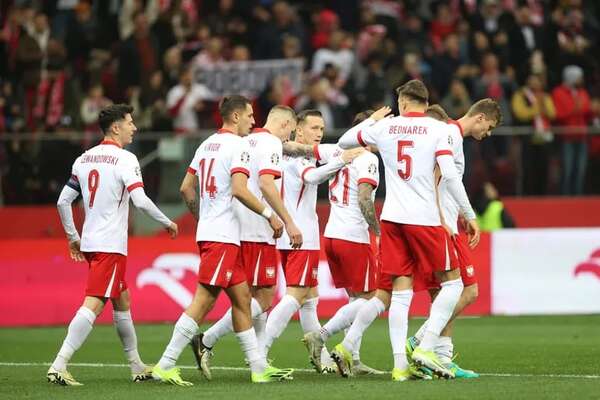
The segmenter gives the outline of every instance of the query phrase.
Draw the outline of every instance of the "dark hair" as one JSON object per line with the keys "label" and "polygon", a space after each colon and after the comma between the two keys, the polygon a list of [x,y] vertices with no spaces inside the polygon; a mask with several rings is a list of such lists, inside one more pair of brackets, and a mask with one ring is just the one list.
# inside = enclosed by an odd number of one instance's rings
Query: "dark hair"
{"label": "dark hair", "polygon": [[493,99],[489,98],[485,98],[478,101],[471,106],[466,115],[470,117],[480,113],[484,115],[486,119],[494,121],[495,123],[494,128],[501,124],[502,120],[502,116],[500,107],[497,101]]}
{"label": "dark hair", "polygon": [[445,110],[438,104],[433,104],[435,105],[430,105],[427,109],[425,113],[430,117],[443,122],[448,122],[449,118],[449,117]]}
{"label": "dark hair", "polygon": [[313,116],[311,117],[316,117],[323,118],[323,117],[322,113],[318,110],[314,109],[306,109],[308,110],[304,110],[297,114],[297,120],[298,124],[305,122],[306,122],[307,118]]}
{"label": "dark hair", "polygon": [[109,130],[113,123],[119,121],[124,120],[127,114],[133,114],[134,109],[131,105],[125,104],[113,104],[108,106],[100,111],[98,119],[99,125],[103,133],[107,134]]}
{"label": "dark hair", "polygon": [[374,112],[374,110],[368,109],[370,110],[363,111],[356,114],[353,120],[352,125],[353,126],[355,126],[361,123],[370,117]]}
{"label": "dark hair", "polygon": [[396,90],[398,97],[406,97],[413,101],[420,103],[427,103],[429,98],[429,93],[427,88],[424,83],[418,80],[413,79],[400,86]]}
{"label": "dark hair", "polygon": [[230,95],[232,96],[227,96],[222,99],[219,105],[219,112],[223,120],[231,119],[230,118],[234,112],[244,110],[248,104],[251,104],[250,100],[243,96],[239,95]]}

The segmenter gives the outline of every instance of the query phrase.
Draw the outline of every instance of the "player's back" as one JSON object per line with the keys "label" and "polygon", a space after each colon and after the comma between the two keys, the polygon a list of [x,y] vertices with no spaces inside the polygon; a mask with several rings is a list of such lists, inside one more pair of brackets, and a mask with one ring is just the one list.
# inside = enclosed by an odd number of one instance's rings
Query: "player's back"
{"label": "player's back", "polygon": [[[355,158],[352,162],[341,169],[329,181],[329,198],[331,207],[328,221],[324,233],[324,237],[346,240],[359,243],[369,243],[370,241],[367,223],[361,211],[359,201],[359,184],[368,183],[377,188],[379,180],[378,167],[379,161],[377,156],[370,152],[366,152]],[[336,150],[332,153],[332,157],[338,156],[344,151],[335,145]],[[375,196],[375,190],[372,191],[372,200]],[[319,148],[321,154],[326,153]]]}
{"label": "player's back", "polygon": [[102,143],[88,150],[77,159],[73,166],[73,174],[79,182],[84,205],[85,215],[81,243],[81,250],[85,252],[102,252],[127,254],[127,235],[128,223],[129,191],[143,185],[137,157],[110,140]]}
{"label": "player's back", "polygon": [[404,115],[384,119],[364,132],[364,136],[361,140],[377,145],[385,166],[386,196],[380,219],[398,223],[429,226],[437,226],[441,224],[436,199],[434,177],[434,168],[436,164],[435,156],[443,154],[451,154],[446,133],[444,137],[445,123],[433,119],[422,113],[408,113]]}
{"label": "player's back", "polygon": [[[273,175],[276,179],[281,177],[281,173],[282,143],[278,138],[267,131],[263,129],[255,129],[253,133],[244,138],[248,142],[250,158],[250,175],[247,186],[252,193],[268,207],[264,199],[260,186],[260,176],[267,174]],[[235,199],[235,208],[241,224],[241,240],[244,241],[274,244],[273,232],[267,220],[249,209]]]}
{"label": "player's back", "polygon": [[199,180],[200,203],[199,208],[199,219],[196,236],[197,241],[210,241],[235,244],[239,245],[240,237],[240,224],[233,207],[231,176],[235,173],[240,172],[250,176],[249,166],[250,156],[248,149],[248,144],[243,138],[221,128],[217,133],[212,135],[200,144],[190,165],[188,172],[196,174]]}

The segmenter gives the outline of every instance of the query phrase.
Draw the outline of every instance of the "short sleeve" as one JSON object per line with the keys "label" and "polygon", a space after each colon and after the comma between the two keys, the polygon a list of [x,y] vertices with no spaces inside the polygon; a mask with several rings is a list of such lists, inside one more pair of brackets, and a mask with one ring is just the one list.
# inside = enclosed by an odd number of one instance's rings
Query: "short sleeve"
{"label": "short sleeve", "polygon": [[316,168],[316,166],[314,160],[305,158],[300,158],[302,159],[296,159],[295,167],[296,173],[300,178],[303,182],[304,181],[304,177],[307,172],[311,170]]}
{"label": "short sleeve", "polygon": [[240,140],[232,143],[233,149],[230,166],[230,174],[232,175],[236,173],[243,173],[249,177],[250,175],[250,158],[251,160],[249,144],[247,141],[240,138]]}
{"label": "short sleeve", "polygon": [[187,173],[189,173],[193,175],[198,175],[198,172],[200,160],[200,149],[197,149],[191,162],[187,169]]}
{"label": "short sleeve", "polygon": [[449,130],[445,129],[438,129],[438,139],[436,144],[435,155],[437,157],[445,155],[453,156],[452,145],[453,147],[453,141],[452,134]]}
{"label": "short sleeve", "polygon": [[130,154],[121,170],[121,175],[123,183],[129,192],[135,189],[140,187],[144,187],[142,178],[141,169],[138,161],[136,155]]}
{"label": "short sleeve", "polygon": [[375,188],[379,185],[379,161],[377,157],[371,153],[369,157],[359,157],[357,160],[356,167],[358,171],[358,184],[365,183],[371,184]]}
{"label": "short sleeve", "polygon": [[315,157],[317,161],[321,164],[325,164],[330,163],[331,159],[339,155],[342,151],[337,145],[333,144],[318,144],[320,145],[315,145],[314,150]]}
{"label": "short sleeve", "polygon": [[77,172],[77,167],[79,159],[79,157],[74,163],[72,167],[71,175],[69,179],[66,184],[68,186],[72,189],[78,192],[81,192],[81,189]]}
{"label": "short sleeve", "polygon": [[261,144],[263,147],[260,158],[258,161],[259,169],[259,176],[267,174],[273,175],[276,178],[280,178],[282,173],[281,163],[282,161],[282,144],[280,140],[273,137],[272,140],[266,140]]}

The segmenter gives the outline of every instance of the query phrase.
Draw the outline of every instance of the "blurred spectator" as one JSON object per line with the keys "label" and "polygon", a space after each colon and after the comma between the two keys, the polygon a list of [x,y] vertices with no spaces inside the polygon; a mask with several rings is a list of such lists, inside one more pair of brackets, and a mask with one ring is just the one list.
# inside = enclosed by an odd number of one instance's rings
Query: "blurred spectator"
{"label": "blurred spectator", "polygon": [[174,119],[173,124],[174,130],[178,133],[189,133],[199,129],[199,124],[198,113],[205,113],[209,112],[207,101],[214,100],[214,96],[207,87],[194,81],[191,67],[187,67],[181,71],[179,84],[170,89],[167,96],[167,105],[170,115]]}
{"label": "blurred spectator", "polygon": [[[590,142],[590,162],[589,187],[591,189],[591,193],[600,194],[600,173],[594,173],[594,171],[600,171],[600,134],[596,134],[591,137]],[[600,97],[594,97],[591,102],[591,126],[593,129],[600,130]]]}
{"label": "blurred spectator", "polygon": [[282,50],[281,50],[283,58],[287,59],[302,58],[303,56],[302,50],[302,46],[300,41],[297,37],[290,35],[283,35],[282,40]]}
{"label": "blurred spectator", "polygon": [[272,5],[273,20],[265,24],[259,29],[256,41],[255,57],[259,59],[266,59],[281,58],[282,40],[283,35],[289,35],[294,36],[301,42],[301,48],[306,48],[306,35],[303,26],[298,19],[290,5],[287,1],[277,0]]}
{"label": "blurred spectator", "polygon": [[491,182],[484,183],[482,188],[474,203],[474,207],[477,214],[477,219],[482,232],[491,232],[505,228],[515,228],[515,223],[511,215],[508,213],[499,197],[498,191]]}
{"label": "blurred spectator", "polygon": [[155,22],[160,12],[159,5],[159,0],[149,0],[145,2],[138,0],[123,0],[123,4],[119,14],[119,31],[121,40],[125,40],[135,33],[138,23],[136,20],[138,15],[145,15],[145,23],[151,25]]}
{"label": "blurred spectator", "polygon": [[321,48],[317,50],[313,58],[312,68],[312,72],[315,76],[321,74],[327,64],[333,64],[338,68],[339,72],[340,83],[335,85],[338,87],[342,87],[350,75],[354,61],[354,53],[348,48],[342,47],[343,43],[346,38],[346,34],[341,31],[336,31],[331,33],[327,47]]}
{"label": "blurred spectator", "polygon": [[81,103],[80,114],[81,119],[85,126],[85,131],[95,132],[99,129],[98,124],[98,117],[101,110],[112,103],[108,98],[104,97],[103,87],[99,84],[95,84],[90,87],[86,96]]}
{"label": "blurred spectator", "polygon": [[163,63],[164,79],[165,77],[166,85],[169,87],[176,85],[179,81],[179,77],[183,68],[183,64],[181,51],[178,47],[174,46],[167,50],[168,51],[164,54]]}
{"label": "blurred spectator", "polygon": [[94,18],[90,4],[85,2],[80,2],[75,9],[74,17],[70,19],[66,29],[65,44],[69,61],[73,67],[74,77],[79,78],[86,72],[88,61],[90,60],[92,48],[97,44],[98,31],[99,27],[98,21]]}
{"label": "blurred spectator", "polygon": [[449,4],[441,2],[436,5],[435,17],[430,25],[430,34],[433,46],[438,49],[441,47],[442,43],[447,36],[455,32],[457,23],[456,17],[453,15]]}
{"label": "blurred spectator", "polygon": [[525,194],[540,195],[547,193],[548,185],[548,176],[553,135],[551,131],[551,123],[557,115],[552,98],[545,90],[543,78],[537,75],[530,75],[525,86],[514,93],[512,100],[512,109],[516,120],[520,125],[533,127],[533,135],[525,137],[523,151],[523,186]]}
{"label": "blurred spectator", "polygon": [[586,128],[590,110],[590,98],[588,92],[583,86],[583,71],[579,66],[569,65],[563,71],[563,84],[553,90],[552,95],[556,111],[557,126],[574,128],[572,133],[568,131],[562,134],[562,166],[561,191],[563,195],[582,195],[586,171],[588,154]]}
{"label": "blurred spectator", "polygon": [[143,118],[145,125],[149,130],[154,131],[164,132],[172,130],[172,119],[166,104],[167,93],[168,93],[163,76],[162,71],[155,71],[152,75],[148,84],[142,88],[141,99],[141,103]]}
{"label": "blurred spectator", "polygon": [[441,104],[443,108],[452,119],[457,119],[465,115],[472,104],[472,100],[465,86],[461,80],[455,78],[451,82],[449,92],[442,100]]}
{"label": "blurred spectator", "polygon": [[480,78],[476,80],[474,90],[474,97],[477,99],[489,97],[494,99],[499,103],[503,117],[503,123],[506,125],[512,125],[512,120],[509,102],[516,86],[512,78],[500,71],[498,58],[495,54],[490,52],[485,55],[482,60]]}
{"label": "blurred spectator", "polygon": [[256,120],[256,126],[261,126],[266,120],[267,115],[271,108],[276,105],[286,105],[292,107],[296,100],[291,85],[291,83],[288,77],[284,75],[280,75],[272,80],[265,90],[261,94],[258,99],[258,110]]}
{"label": "blurred spectator", "polygon": [[382,25],[374,25],[367,25],[360,33],[358,37],[356,49],[358,60],[360,62],[365,62],[371,53],[378,51],[388,30]]}
{"label": "blurred spectator", "polygon": [[325,78],[316,79],[309,85],[307,94],[302,96],[298,100],[295,107],[297,111],[305,109],[317,109],[322,113],[326,128],[331,129],[339,128],[343,126],[343,110],[341,104],[345,103],[343,96],[332,87],[328,79]]}
{"label": "blurred spectator", "polygon": [[401,52],[418,52],[422,53],[426,56],[430,56],[432,54],[431,43],[427,34],[423,26],[423,22],[416,14],[409,14],[401,28],[401,36],[403,40],[398,42]]}
{"label": "blurred spectator", "polygon": [[206,48],[199,53],[193,60],[194,65],[203,69],[211,69],[217,67],[221,63],[225,62],[223,55],[223,40],[219,37],[213,37],[208,40]]}
{"label": "blurred spectator", "polygon": [[36,123],[36,128],[40,129],[51,130],[57,126],[63,114],[65,103],[66,74],[65,69],[66,55],[66,51],[62,43],[54,39],[50,39],[46,47],[47,49],[45,68],[42,74],[42,78],[38,87],[33,113]]}
{"label": "blurred spectator", "polygon": [[530,56],[535,49],[541,47],[542,41],[542,33],[540,28],[534,25],[530,7],[527,3],[521,3],[515,11],[515,23],[508,32],[510,51],[510,65],[518,65],[530,57]]}
{"label": "blurred spectator", "polygon": [[339,17],[333,11],[325,9],[321,11],[314,17],[315,21],[315,31],[312,36],[311,41],[312,48],[316,50],[328,46],[331,48],[331,35],[339,30]]}
{"label": "blurred spectator", "polygon": [[450,83],[449,77],[456,77],[460,79],[465,79],[476,76],[478,68],[468,64],[467,61],[461,54],[459,38],[455,33],[450,33],[444,40],[442,47],[443,51],[432,59],[432,83],[441,97],[445,96],[448,90]]}
{"label": "blurred spectator", "polygon": [[390,102],[388,97],[390,92],[388,87],[384,69],[384,59],[382,54],[378,53],[372,53],[367,62],[367,67],[368,73],[362,93],[364,97],[364,103],[359,108],[363,110],[366,109],[377,109]]}
{"label": "blurred spectator", "polygon": [[250,53],[249,48],[244,45],[237,45],[232,49],[231,56],[231,61],[245,62],[250,61],[251,56]]}

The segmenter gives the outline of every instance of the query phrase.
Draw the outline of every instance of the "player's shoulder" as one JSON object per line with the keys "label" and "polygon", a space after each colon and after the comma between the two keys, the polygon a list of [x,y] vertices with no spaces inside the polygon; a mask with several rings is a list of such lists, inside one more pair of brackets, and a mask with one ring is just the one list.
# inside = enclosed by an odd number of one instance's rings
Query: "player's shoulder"
{"label": "player's shoulder", "polygon": [[366,151],[363,153],[354,160],[360,163],[364,163],[366,164],[379,161],[377,155],[372,152],[368,151]]}
{"label": "player's shoulder", "polygon": [[119,157],[123,159],[125,162],[132,163],[138,163],[138,159],[136,155],[132,152],[126,149],[120,148],[118,151]]}

